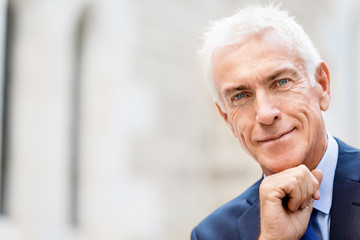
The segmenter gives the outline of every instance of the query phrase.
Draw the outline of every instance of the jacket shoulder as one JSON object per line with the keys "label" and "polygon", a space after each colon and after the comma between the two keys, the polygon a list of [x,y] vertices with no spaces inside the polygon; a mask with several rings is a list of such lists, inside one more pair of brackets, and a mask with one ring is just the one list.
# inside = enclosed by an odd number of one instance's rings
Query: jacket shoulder
{"label": "jacket shoulder", "polygon": [[350,180],[359,182],[360,180],[360,150],[350,146],[340,140],[336,138],[335,138],[338,144],[339,148],[338,162],[337,164],[336,171],[336,175]]}
{"label": "jacket shoulder", "polygon": [[237,219],[257,201],[259,197],[258,196],[259,188],[262,178],[240,195],[237,197],[218,208],[198,224],[194,229],[191,236],[191,240],[224,240],[237,239],[239,235],[238,228]]}

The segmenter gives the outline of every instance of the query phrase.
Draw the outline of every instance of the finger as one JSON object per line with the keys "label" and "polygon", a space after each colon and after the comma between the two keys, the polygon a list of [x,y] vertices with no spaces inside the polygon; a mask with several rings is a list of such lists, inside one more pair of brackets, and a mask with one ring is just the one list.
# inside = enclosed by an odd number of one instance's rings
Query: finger
{"label": "finger", "polygon": [[318,180],[320,186],[323,176],[323,175],[322,171],[318,169],[315,169],[311,171],[311,172],[316,179]]}
{"label": "finger", "polygon": [[286,182],[288,187],[284,190],[288,196],[287,207],[290,211],[297,211],[299,208],[304,209],[307,204],[309,199],[314,195],[313,188],[313,184],[316,184],[318,182],[305,165],[301,165],[293,169],[289,169],[288,171],[292,176]]}
{"label": "finger", "polygon": [[289,210],[294,212],[298,210],[300,205],[302,202],[302,195],[301,184],[297,178],[297,177],[294,176],[290,179],[289,179],[288,183],[285,188],[285,191],[289,197],[287,207]]}
{"label": "finger", "polygon": [[315,178],[313,182],[314,190],[313,189],[314,193],[313,197],[315,200],[319,200],[320,198],[320,190],[319,190],[323,175],[321,171],[322,170],[316,169],[312,170],[311,172],[314,177]]}
{"label": "finger", "polygon": [[[314,179],[313,179],[314,177],[309,170],[309,169],[306,168],[306,169],[303,182],[304,182],[304,194],[302,203],[300,207],[302,209],[304,209],[306,206],[310,198],[312,198],[314,194],[314,188],[313,183]],[[317,181],[316,179],[315,181]]]}
{"label": "finger", "polygon": [[311,215],[311,213],[313,209],[314,200],[315,199],[311,198],[307,201],[307,203],[304,209],[303,210],[307,216]]}
{"label": "finger", "polygon": [[301,191],[301,200],[299,204],[299,206],[301,209],[305,208],[308,201],[312,196],[313,194],[312,190],[313,186],[313,185],[310,172],[308,168],[304,165],[302,165],[300,169],[301,170],[299,173],[298,179]]}

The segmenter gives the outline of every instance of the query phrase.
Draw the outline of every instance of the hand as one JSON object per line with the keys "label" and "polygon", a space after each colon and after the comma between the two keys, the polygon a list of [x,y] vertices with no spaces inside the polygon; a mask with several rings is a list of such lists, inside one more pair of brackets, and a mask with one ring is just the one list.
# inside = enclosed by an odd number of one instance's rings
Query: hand
{"label": "hand", "polygon": [[314,199],[316,200],[320,199],[320,194],[319,189],[322,178],[322,172],[316,169],[310,172],[310,170],[304,165],[300,165],[300,166],[282,171],[282,172],[266,177],[261,183],[259,192],[260,198],[260,235],[259,239],[275,239],[279,240],[284,239],[294,239],[298,240],[306,231],[313,207]]}

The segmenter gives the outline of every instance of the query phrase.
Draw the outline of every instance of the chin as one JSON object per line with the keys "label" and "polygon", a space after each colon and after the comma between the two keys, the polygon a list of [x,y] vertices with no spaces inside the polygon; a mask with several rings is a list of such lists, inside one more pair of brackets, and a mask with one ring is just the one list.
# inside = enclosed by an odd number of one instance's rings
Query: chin
{"label": "chin", "polygon": [[303,163],[303,162],[293,157],[287,156],[280,157],[278,156],[277,158],[263,159],[264,160],[258,162],[261,166],[265,174],[268,175],[269,173],[269,175],[283,171],[290,168],[296,167]]}

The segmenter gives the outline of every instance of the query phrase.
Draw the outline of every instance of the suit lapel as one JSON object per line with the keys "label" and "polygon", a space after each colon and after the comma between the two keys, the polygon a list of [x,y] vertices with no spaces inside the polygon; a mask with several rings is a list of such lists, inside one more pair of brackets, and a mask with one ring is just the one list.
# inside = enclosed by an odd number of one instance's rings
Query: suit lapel
{"label": "suit lapel", "polygon": [[331,214],[330,235],[330,240],[341,240],[345,239],[350,240],[355,239],[359,239],[360,235],[360,185],[359,181],[360,177],[360,154],[359,150],[355,149],[337,139],[339,146],[339,156],[334,180],[334,184],[332,206],[330,213]]}
{"label": "suit lapel", "polygon": [[260,221],[259,198],[259,188],[261,181],[258,181],[256,185],[257,185],[253,190],[251,194],[248,195],[247,201],[250,205],[250,207],[238,218],[237,223],[238,221],[239,239],[242,240],[253,240],[258,239],[258,238],[260,231]]}
{"label": "suit lapel", "polygon": [[239,239],[249,240],[258,239],[260,228],[260,220],[259,213],[260,215],[259,208],[259,201],[258,201],[253,205],[238,219],[239,233]]}

